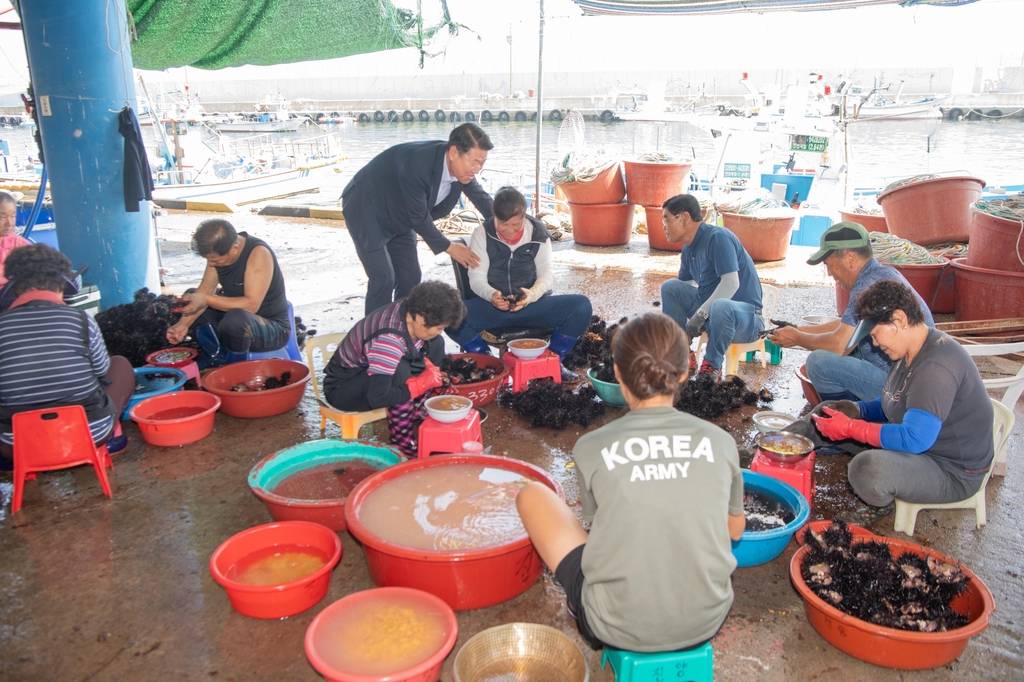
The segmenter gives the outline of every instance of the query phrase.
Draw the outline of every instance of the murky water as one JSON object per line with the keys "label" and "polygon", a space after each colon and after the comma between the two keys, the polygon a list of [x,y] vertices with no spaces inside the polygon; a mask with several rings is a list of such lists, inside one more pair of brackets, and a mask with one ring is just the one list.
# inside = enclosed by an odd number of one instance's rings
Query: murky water
{"label": "murky water", "polygon": [[529,479],[516,472],[482,465],[454,464],[431,467],[407,473],[383,484],[367,496],[359,508],[358,518],[372,534],[397,544],[420,549],[457,550],[486,547],[505,544],[525,536],[525,531],[515,506],[516,493]]}
{"label": "murky water", "polygon": [[765,531],[783,527],[795,519],[793,511],[771,496],[751,491],[744,491],[744,510],[746,517],[746,530],[753,532]]}
{"label": "murky water", "polygon": [[317,571],[326,564],[327,558],[311,548],[298,545],[279,545],[248,554],[230,567],[225,573],[226,577],[241,584],[255,586],[280,585],[300,579]]}
{"label": "murky water", "polygon": [[373,599],[362,599],[333,613],[322,622],[313,639],[314,649],[323,660],[335,670],[358,676],[385,676],[409,669],[427,660],[439,650],[448,634],[447,624],[443,613],[428,606],[422,600],[404,595],[378,595]]}
{"label": "murky water", "polygon": [[341,460],[311,467],[290,475],[273,488],[272,492],[279,496],[295,500],[323,500],[347,497],[353,488],[360,482],[377,471],[379,467],[361,460]]}

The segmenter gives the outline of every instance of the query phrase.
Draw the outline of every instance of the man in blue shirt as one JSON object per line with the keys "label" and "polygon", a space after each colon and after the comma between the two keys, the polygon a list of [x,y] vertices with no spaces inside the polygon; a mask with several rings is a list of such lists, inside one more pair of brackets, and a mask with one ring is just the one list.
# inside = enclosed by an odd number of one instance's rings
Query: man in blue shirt
{"label": "man in blue shirt", "polygon": [[[905,278],[893,267],[879,263],[874,259],[868,231],[859,223],[841,222],[830,227],[821,237],[820,248],[807,262],[812,265],[824,263],[829,274],[838,284],[850,290],[849,302],[840,320],[820,325],[781,328],[770,337],[773,342],[785,347],[799,346],[812,351],[806,362],[807,375],[823,401],[836,400],[870,401],[881,396],[892,361],[881,349],[873,345],[870,337],[864,337],[850,354],[845,354],[845,349],[858,322],[855,313],[856,302],[862,292],[879,280],[894,280],[913,290]],[[934,322],[926,302],[914,291],[928,327],[934,327]]]}
{"label": "man in blue shirt", "polygon": [[[726,229],[705,223],[699,201],[693,195],[681,194],[671,198],[663,204],[663,219],[666,236],[670,243],[682,242],[681,265],[678,278],[664,282],[661,289],[664,312],[682,326],[691,340],[706,331],[708,337],[705,355],[699,371],[719,379],[726,350],[730,344],[753,342],[764,328],[762,313],[762,291],[753,262],[736,236]],[[690,361],[692,369],[697,362],[691,350]]]}

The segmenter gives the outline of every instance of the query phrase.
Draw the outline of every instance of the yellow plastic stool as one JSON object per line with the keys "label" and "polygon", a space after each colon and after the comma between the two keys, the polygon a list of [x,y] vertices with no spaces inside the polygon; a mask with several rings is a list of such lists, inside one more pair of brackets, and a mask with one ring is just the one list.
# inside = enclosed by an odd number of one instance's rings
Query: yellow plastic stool
{"label": "yellow plastic stool", "polygon": [[320,349],[324,369],[347,333],[337,333],[313,337],[306,340],[304,352],[310,372],[311,381],[321,416],[321,434],[325,431],[328,418],[340,426],[342,437],[348,439],[358,438],[361,427],[367,423],[386,418],[386,410],[382,408],[363,412],[351,412],[338,410],[332,406],[321,396],[315,362],[315,350]]}

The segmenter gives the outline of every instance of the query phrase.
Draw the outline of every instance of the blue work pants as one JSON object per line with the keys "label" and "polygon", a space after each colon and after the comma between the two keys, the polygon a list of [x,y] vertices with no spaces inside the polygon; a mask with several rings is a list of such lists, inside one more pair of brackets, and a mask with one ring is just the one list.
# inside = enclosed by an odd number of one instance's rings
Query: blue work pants
{"label": "blue work pants", "polygon": [[[704,359],[714,369],[721,370],[727,348],[733,343],[748,343],[756,340],[759,334],[764,328],[764,320],[752,304],[726,299],[720,299],[713,302],[708,310],[709,316],[704,329],[708,336]],[[670,279],[663,283],[661,290],[663,311],[684,328],[701,304],[697,287],[677,279]]]}

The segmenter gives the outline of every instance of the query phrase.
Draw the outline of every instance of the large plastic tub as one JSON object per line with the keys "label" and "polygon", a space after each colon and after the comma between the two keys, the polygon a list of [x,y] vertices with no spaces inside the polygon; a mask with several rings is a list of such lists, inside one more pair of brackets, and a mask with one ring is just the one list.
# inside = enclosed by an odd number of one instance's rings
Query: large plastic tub
{"label": "large plastic tub", "polygon": [[792,211],[791,214],[774,217],[761,217],[729,213],[722,213],[723,226],[735,234],[753,261],[758,262],[785,260],[787,254],[796,214]]}
{"label": "large plastic tub", "polygon": [[[801,564],[810,547],[804,546],[795,553],[790,562],[790,578],[797,591],[804,600],[808,621],[824,639],[842,651],[861,660],[883,667],[915,670],[936,668],[952,662],[963,652],[970,638],[985,629],[995,608],[993,597],[985,584],[966,567],[960,566],[968,578],[967,589],[952,602],[951,609],[969,618],[968,624],[964,627],[944,632],[915,632],[882,627],[862,620],[841,611],[826,603],[809,589],[801,574]],[[923,557],[933,556],[941,562],[959,563],[937,551],[914,543],[881,536],[875,536],[867,539],[888,544],[894,556],[909,551]],[[853,541],[862,541],[856,533]]]}
{"label": "large plastic tub", "polygon": [[669,251],[681,252],[683,246],[682,241],[674,243],[669,242],[665,233],[663,219],[663,210],[661,206],[644,206],[646,218],[647,234],[650,247],[654,249]]}
{"label": "large plastic tub", "polygon": [[563,183],[557,186],[561,191],[569,203],[582,204],[611,204],[621,202],[627,193],[621,170],[620,163],[617,162],[600,172],[595,178],[587,182],[573,182]]}
{"label": "large plastic tub", "polygon": [[[203,389],[220,397],[222,402],[221,411],[230,416],[240,418],[260,418],[280,414],[294,408],[301,401],[310,378],[308,366],[304,363],[282,359],[262,359],[242,362],[224,366],[213,371],[203,377]],[[291,373],[288,384],[279,388],[257,391],[232,391],[233,387],[242,384],[251,387],[264,383],[268,377],[279,377],[285,370]]]}
{"label": "large plastic tub", "polygon": [[840,210],[839,212],[842,222],[852,222],[860,224],[869,232],[876,232],[889,233],[885,215],[872,215],[856,213],[852,213]]}
{"label": "large plastic tub", "polygon": [[807,500],[797,489],[785,482],[760,473],[742,470],[744,490],[762,494],[779,500],[793,512],[795,518],[783,527],[765,531],[744,531],[740,540],[732,542],[732,551],[739,567],[749,567],[767,563],[780,555],[793,536],[808,520],[810,513],[810,506]]}
{"label": "large plastic tub", "polygon": [[397,545],[370,533],[359,520],[359,508],[368,495],[385,483],[404,474],[430,467],[458,464],[482,465],[513,471],[545,484],[564,499],[564,493],[557,481],[537,467],[521,461],[497,456],[457,454],[411,460],[385,469],[364,480],[349,496],[345,511],[349,532],[362,543],[371,578],[380,586],[398,586],[424,590],[439,597],[455,610],[468,610],[486,607],[511,599],[529,588],[539,577],[543,569],[543,563],[527,536],[502,545],[466,550],[424,550]]}
{"label": "large plastic tub", "polygon": [[[257,526],[241,532],[227,539],[215,550],[210,559],[209,568],[213,579],[225,589],[232,605],[239,613],[253,618],[277,619],[297,614],[315,605],[326,595],[329,587],[331,572],[339,561],[342,553],[341,541],[335,532],[319,524],[299,521],[288,521]],[[276,585],[250,585],[237,582],[227,576],[232,566],[254,553],[272,549],[279,546],[291,546],[308,547],[326,556],[327,560],[324,566],[299,579]]]}
{"label": "large plastic tub", "polygon": [[145,441],[153,445],[168,447],[192,443],[208,436],[213,430],[216,413],[221,404],[220,397],[200,391],[178,391],[148,398],[140,402],[130,410],[131,419],[136,422]]}
{"label": "large plastic tub", "polygon": [[687,160],[681,163],[651,163],[636,161],[624,161],[626,196],[629,203],[645,206],[661,206],[667,199],[685,192],[688,186],[689,174],[693,164],[693,160]]}
{"label": "large plastic tub", "polygon": [[956,320],[978,320],[1020,317],[1024,308],[1024,273],[977,268],[966,264],[964,257],[951,260],[956,276],[955,301]]}
{"label": "large plastic tub", "polygon": [[919,245],[926,245],[949,241],[967,242],[971,235],[971,204],[980,199],[985,182],[979,178],[967,176],[956,176],[912,182],[886,191],[877,196],[877,201],[882,207],[890,233]]}
{"label": "large plastic tub", "polygon": [[966,258],[966,264],[973,267],[1003,271],[1024,272],[1024,223],[985,213],[972,206],[971,242]]}
{"label": "large plastic tub", "polygon": [[504,361],[494,356],[477,353],[452,354],[452,359],[467,358],[475,360],[478,368],[492,367],[499,370],[499,374],[492,379],[473,383],[452,385],[456,394],[470,399],[475,407],[482,407],[494,401],[498,388],[505,382],[508,376],[508,368]]}
{"label": "large plastic tub", "polygon": [[628,243],[632,233],[634,212],[631,204],[614,203],[612,204],[570,204],[570,211],[574,242],[580,245],[595,246],[614,246]]}
{"label": "large plastic tub", "polygon": [[939,285],[944,271],[949,268],[948,261],[935,264],[891,264],[900,273],[921,297],[933,313],[938,311],[933,306],[937,297]]}
{"label": "large plastic tub", "polygon": [[252,469],[248,477],[248,485],[255,494],[264,504],[275,521],[307,521],[321,524],[337,532],[343,532],[347,528],[344,511],[347,496],[327,499],[294,499],[276,494],[274,490],[286,478],[309,468],[336,463],[341,466],[356,459],[372,465],[379,470],[397,464],[405,459],[399,452],[392,447],[361,440],[324,439],[311,441],[278,451],[260,460]]}

